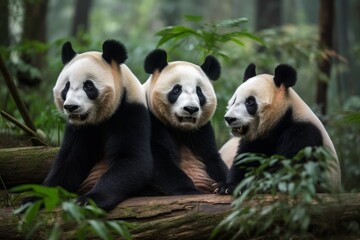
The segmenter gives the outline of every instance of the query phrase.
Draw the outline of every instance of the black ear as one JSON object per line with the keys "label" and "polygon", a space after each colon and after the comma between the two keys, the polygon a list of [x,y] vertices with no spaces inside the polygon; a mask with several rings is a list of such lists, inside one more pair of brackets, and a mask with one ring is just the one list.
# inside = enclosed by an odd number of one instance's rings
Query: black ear
{"label": "black ear", "polygon": [[153,74],[155,71],[156,70],[161,71],[168,65],[167,58],[167,54],[165,50],[161,49],[155,49],[147,55],[144,62],[144,66],[145,72],[149,74]]}
{"label": "black ear", "polygon": [[256,70],[255,72],[256,66],[256,65],[252,63],[250,63],[245,70],[243,78],[243,82],[244,82],[249,79],[255,76],[256,76]]}
{"label": "black ear", "polygon": [[279,87],[283,84],[286,88],[294,86],[296,84],[297,76],[296,70],[291,66],[286,64],[279,64],[275,69],[274,81],[276,86]]}
{"label": "black ear", "polygon": [[71,44],[68,40],[67,42],[63,44],[62,49],[62,62],[64,65],[71,61],[74,57],[76,54],[76,53],[73,49]]}
{"label": "black ear", "polygon": [[103,57],[110,65],[112,60],[113,60],[119,64],[121,64],[125,62],[127,58],[127,53],[126,49],[123,44],[115,40],[108,40],[104,42],[102,47],[103,51],[102,57]]}
{"label": "black ear", "polygon": [[221,71],[221,67],[219,62],[214,56],[210,55],[206,57],[204,63],[200,66],[201,68],[205,73],[208,77],[210,79],[214,81],[218,79],[220,77]]}

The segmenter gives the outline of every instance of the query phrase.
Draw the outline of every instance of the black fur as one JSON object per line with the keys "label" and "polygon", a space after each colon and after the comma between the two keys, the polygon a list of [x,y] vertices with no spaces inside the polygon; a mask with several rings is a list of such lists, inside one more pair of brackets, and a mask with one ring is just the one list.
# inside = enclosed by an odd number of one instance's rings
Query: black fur
{"label": "black fur", "polygon": [[167,96],[169,103],[174,104],[177,100],[181,94],[182,92],[182,86],[178,84],[176,84],[173,88],[167,95]]}
{"label": "black fur", "polygon": [[155,49],[146,56],[144,63],[144,68],[146,73],[151,74],[152,74],[157,70],[161,72],[168,64],[167,59],[167,54],[165,50],[161,49]]}
{"label": "black fur", "polygon": [[221,73],[221,67],[219,62],[214,56],[210,55],[208,56],[207,56],[204,62],[201,66],[201,68],[205,73],[208,77],[210,79],[215,81],[216,80],[220,77]]}
{"label": "black fur", "polygon": [[66,96],[68,91],[70,87],[70,82],[68,81],[65,85],[64,89],[61,91],[61,96],[64,102],[66,100]]}
{"label": "black fur", "polygon": [[[263,154],[270,156],[275,154],[282,155],[288,158],[292,158],[300,150],[308,146],[322,146],[323,144],[322,136],[320,131],[316,126],[309,122],[298,122],[293,119],[292,108],[289,108],[286,113],[267,136],[256,139],[252,141],[249,141],[243,138],[240,141],[236,156],[242,153],[256,153]],[[246,172],[244,168],[249,167],[256,167],[256,165],[250,165],[241,166],[233,164],[231,168],[225,185],[221,186],[220,193],[224,193],[227,188],[228,192],[229,194],[241,180],[243,180]]]}
{"label": "black fur", "polygon": [[62,62],[64,65],[71,61],[74,57],[75,57],[76,53],[73,49],[71,43],[72,42],[67,41],[67,42],[63,44],[62,49]]}
{"label": "black fur", "polygon": [[127,58],[127,53],[126,49],[123,44],[115,40],[108,40],[104,42],[102,47],[103,51],[102,57],[110,64],[113,59],[116,63],[121,64],[125,62]]}
{"label": "black fur", "polygon": [[190,149],[193,153],[201,159],[206,166],[207,171],[210,177],[216,181],[221,182],[225,181],[228,170],[217,150],[213,130],[210,122],[196,131],[191,131],[187,132],[165,126],[161,121],[151,114],[152,127],[151,146],[154,162],[155,173],[154,178],[154,183],[155,187],[159,193],[166,195],[193,194],[197,194],[201,193],[195,186],[191,179],[182,171],[179,165],[180,163],[180,159],[179,146],[184,145]]}
{"label": "black fur", "polygon": [[88,175],[92,167],[98,162],[103,159],[107,160],[109,168],[101,177],[91,191],[79,197],[78,201],[83,204],[90,198],[94,200],[98,206],[106,210],[110,210],[126,198],[133,196],[141,192],[151,179],[153,166],[150,149],[150,128],[149,130],[150,119],[148,111],[143,105],[125,102],[126,96],[124,96],[120,105],[111,118],[97,125],[75,126],[68,124],[66,126],[63,143],[55,161],[52,166],[50,171],[43,184],[47,186],[60,186],[71,192],[77,191],[80,185]]}
{"label": "black fur", "polygon": [[297,78],[297,74],[295,69],[289,65],[285,64],[280,64],[275,68],[274,81],[276,86],[279,87],[282,85],[283,85],[287,88],[294,86],[296,83]]}
{"label": "black fur", "polygon": [[254,63],[250,63],[247,67],[244,72],[243,81],[244,82],[249,79],[255,76],[256,76],[256,65]]}
{"label": "black fur", "polygon": [[99,95],[99,91],[91,80],[86,80],[83,85],[83,88],[85,92],[89,99],[93,100],[97,99],[97,98]]}
{"label": "black fur", "polygon": [[203,93],[201,87],[197,86],[196,88],[196,92],[198,96],[199,100],[200,106],[204,106],[206,102],[206,100],[207,100],[205,95]]}

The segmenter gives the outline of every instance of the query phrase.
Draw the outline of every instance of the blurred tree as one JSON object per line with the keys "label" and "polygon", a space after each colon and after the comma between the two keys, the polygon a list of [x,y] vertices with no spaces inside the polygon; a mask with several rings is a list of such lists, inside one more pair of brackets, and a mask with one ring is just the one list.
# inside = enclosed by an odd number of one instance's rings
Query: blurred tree
{"label": "blurred tree", "polygon": [[93,0],[77,0],[75,4],[76,4],[71,32],[72,37],[77,35],[79,31],[87,32],[88,31],[89,21],[88,22],[90,12],[92,5]]}
{"label": "blurred tree", "polygon": [[257,0],[256,3],[256,30],[260,30],[275,27],[280,26],[282,22],[281,15],[282,17],[282,7],[281,0]]}
{"label": "blurred tree", "polygon": [[46,41],[46,20],[47,12],[48,0],[38,0],[34,1],[26,0],[24,2],[24,10],[23,31],[21,43],[23,44],[23,50],[20,55],[21,62],[20,66],[31,66],[29,67],[18,68],[17,76],[19,83],[28,86],[36,86],[41,82],[41,78],[40,71],[36,71],[34,74],[34,69],[41,70],[45,68],[46,60],[45,61],[46,53],[44,49]]}
{"label": "blurred tree", "polygon": [[1,0],[0,3],[0,10],[1,8],[0,15],[0,46],[4,46],[4,47],[9,45],[9,13],[8,0]]}
{"label": "blurred tree", "polygon": [[333,48],[333,21],[335,17],[334,10],[334,0],[320,0],[319,27],[319,32],[320,36],[319,41],[319,47],[323,53],[320,58],[318,62],[318,66],[320,73],[319,77],[317,81],[316,103],[319,107],[322,114],[325,115],[327,111],[327,98],[328,80],[330,79],[331,67],[331,51]]}

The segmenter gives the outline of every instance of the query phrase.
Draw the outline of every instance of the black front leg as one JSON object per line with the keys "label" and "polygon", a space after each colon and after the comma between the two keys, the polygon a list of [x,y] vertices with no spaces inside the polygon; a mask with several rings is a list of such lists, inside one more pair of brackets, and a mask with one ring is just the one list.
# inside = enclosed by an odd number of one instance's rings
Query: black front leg
{"label": "black front leg", "polygon": [[43,183],[46,186],[59,186],[71,192],[76,192],[81,184],[85,179],[94,165],[103,158],[103,146],[101,132],[98,126],[76,126],[68,124],[66,126],[62,145],[58,154],[52,165],[51,169]]}

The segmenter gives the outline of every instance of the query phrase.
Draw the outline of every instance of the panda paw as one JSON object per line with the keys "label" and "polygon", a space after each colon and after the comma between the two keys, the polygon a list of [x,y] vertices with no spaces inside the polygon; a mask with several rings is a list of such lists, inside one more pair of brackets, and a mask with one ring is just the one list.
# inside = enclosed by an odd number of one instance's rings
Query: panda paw
{"label": "panda paw", "polygon": [[89,204],[89,197],[88,197],[84,195],[83,196],[79,196],[76,201],[76,205],[81,206],[85,206]]}
{"label": "panda paw", "polygon": [[222,195],[232,195],[236,187],[236,185],[235,184],[231,184],[220,182],[218,183],[216,183],[212,186],[214,190],[213,191],[214,193]]}

